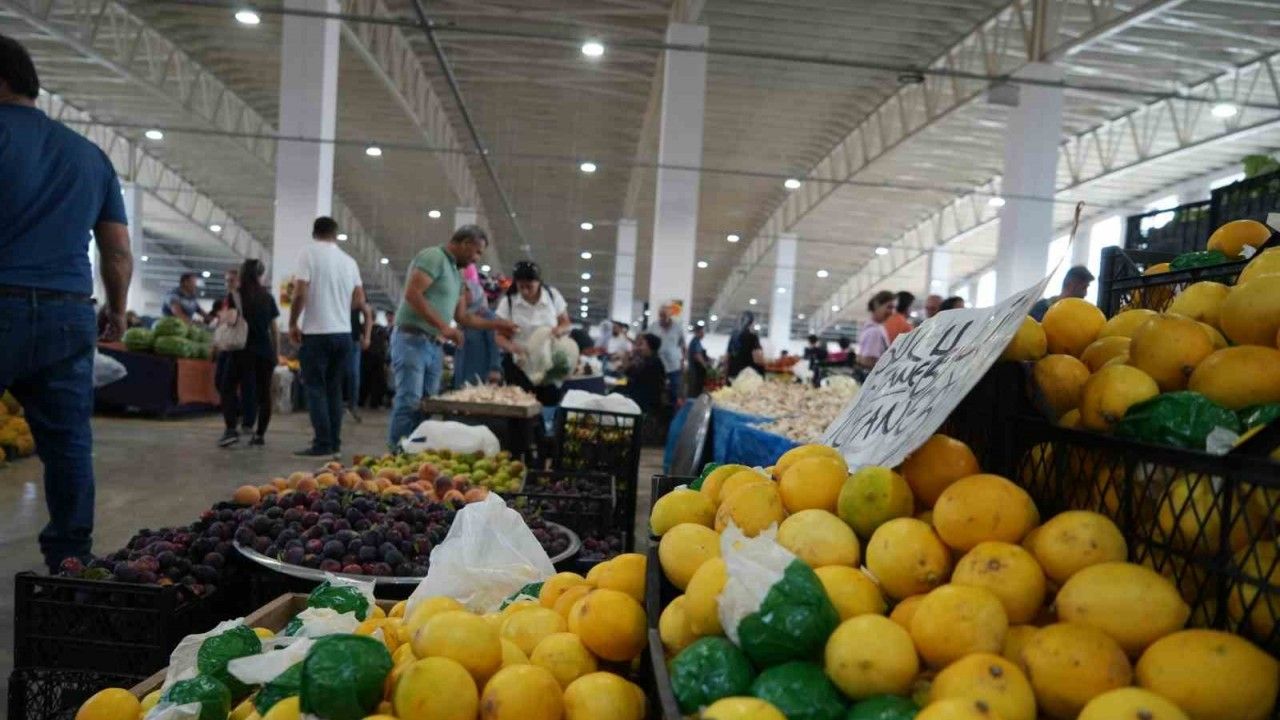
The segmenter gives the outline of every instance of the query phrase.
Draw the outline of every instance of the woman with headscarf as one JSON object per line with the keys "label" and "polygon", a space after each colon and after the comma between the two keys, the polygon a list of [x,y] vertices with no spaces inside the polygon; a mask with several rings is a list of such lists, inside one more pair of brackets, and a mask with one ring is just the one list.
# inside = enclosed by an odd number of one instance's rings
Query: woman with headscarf
{"label": "woman with headscarf", "polygon": [[[496,333],[489,329],[464,328],[464,343],[455,352],[454,363],[453,388],[460,388],[465,384],[498,383],[502,378],[501,354],[496,341]],[[471,264],[462,271],[464,299],[468,313],[491,320],[495,315],[489,307],[483,285],[475,265]]]}
{"label": "woman with headscarf", "polygon": [[525,260],[516,263],[513,274],[513,283],[504,296],[498,299],[495,313],[497,317],[514,323],[520,327],[513,337],[496,336],[497,344],[506,354],[501,362],[506,383],[519,386],[535,394],[544,406],[558,405],[561,394],[559,387],[553,384],[536,385],[520,366],[520,358],[527,358],[530,352],[529,343],[539,329],[549,328],[551,337],[558,338],[568,335],[571,328],[565,300],[560,292],[542,282],[538,264]]}
{"label": "woman with headscarf", "polygon": [[749,311],[745,311],[740,318],[738,330],[731,336],[728,346],[728,377],[732,380],[743,370],[749,367],[762,375],[764,374],[764,352],[758,335],[754,329],[755,315]]}

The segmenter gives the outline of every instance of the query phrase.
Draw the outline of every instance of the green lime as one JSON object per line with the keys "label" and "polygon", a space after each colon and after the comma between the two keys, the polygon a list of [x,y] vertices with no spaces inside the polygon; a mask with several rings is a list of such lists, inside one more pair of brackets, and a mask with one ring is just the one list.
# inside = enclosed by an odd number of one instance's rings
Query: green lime
{"label": "green lime", "polygon": [[844,720],[909,720],[917,715],[919,708],[910,700],[901,696],[887,695],[880,695],[863,700],[852,707],[846,716]]}

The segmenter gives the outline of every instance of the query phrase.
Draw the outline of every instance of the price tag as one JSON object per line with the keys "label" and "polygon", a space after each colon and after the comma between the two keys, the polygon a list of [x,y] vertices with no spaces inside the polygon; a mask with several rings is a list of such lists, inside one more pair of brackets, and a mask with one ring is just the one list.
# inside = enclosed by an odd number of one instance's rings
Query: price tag
{"label": "price tag", "polygon": [[971,391],[1009,343],[1031,306],[1042,296],[1048,280],[1047,276],[1035,285],[990,308],[952,310],[939,313],[911,332],[900,334],[874,368],[859,392],[826,431],[822,442],[841,451],[851,470],[873,465],[893,467],[933,435],[959,403]]}

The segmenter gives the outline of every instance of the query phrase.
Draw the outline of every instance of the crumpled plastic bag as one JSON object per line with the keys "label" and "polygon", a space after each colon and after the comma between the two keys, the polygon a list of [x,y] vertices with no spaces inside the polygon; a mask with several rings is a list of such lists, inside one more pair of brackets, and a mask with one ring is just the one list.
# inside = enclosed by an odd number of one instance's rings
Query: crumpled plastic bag
{"label": "crumpled plastic bag", "polygon": [[253,630],[242,624],[203,640],[197,652],[197,673],[215,678],[227,687],[234,699],[248,695],[249,687],[228,673],[228,662],[237,658],[260,655],[262,650],[261,640]]}
{"label": "crumpled plastic bag", "polygon": [[[285,667],[273,677],[263,683],[261,688],[255,695],[253,699],[254,708],[261,715],[265,715],[274,705],[282,700],[300,694],[302,671],[302,663],[307,653],[303,652],[292,664]],[[309,651],[311,641],[307,640],[306,650]]]}
{"label": "crumpled plastic bag", "polygon": [[286,630],[291,636],[317,638],[334,634],[353,633],[361,622],[353,612],[340,612],[332,608],[321,607],[306,609],[296,615]]}
{"label": "crumpled plastic bag", "polygon": [[553,364],[553,337],[550,327],[542,326],[534,329],[530,334],[524,345],[525,353],[515,356],[515,363],[526,375],[534,385],[540,385]]}
{"label": "crumpled plastic bag", "polygon": [[511,510],[497,494],[491,492],[484,500],[468,504],[456,514],[446,538],[431,551],[428,574],[413,592],[407,602],[406,618],[420,602],[428,597],[447,596],[459,601],[474,613],[485,613],[497,610],[503,599],[530,583],[541,581],[551,577],[555,571],[548,556],[518,512]]}
{"label": "crumpled plastic bag", "polygon": [[118,381],[127,376],[127,369],[121,362],[95,349],[93,364],[93,388],[99,388]]}
{"label": "crumpled plastic bag", "polygon": [[496,455],[501,449],[498,439],[491,430],[484,426],[467,425],[452,421],[427,420],[423,422],[407,437],[401,440],[401,447],[406,453],[415,454],[431,449],[447,449],[457,453],[473,453],[478,451],[487,456]]}
{"label": "crumpled plastic bag", "polygon": [[202,709],[202,703],[190,703],[178,705],[160,702],[151,709],[145,716],[145,720],[199,720]]}
{"label": "crumpled plastic bag", "polygon": [[171,653],[169,664],[161,690],[166,691],[177,682],[195,677],[197,672],[199,650],[205,639],[221,634],[244,624],[242,617],[231,620],[223,621],[206,633],[195,634],[184,637]]}
{"label": "crumpled plastic bag", "polygon": [[283,647],[256,655],[237,658],[228,662],[227,671],[241,682],[250,685],[264,685],[275,679],[281,674],[304,659],[308,651],[315,641],[311,637],[300,636],[288,638],[281,638],[281,642],[288,642]]}
{"label": "crumpled plastic bag", "polygon": [[163,692],[161,700],[146,716],[146,720],[225,720],[231,709],[231,692],[217,679],[204,675],[199,675],[177,681]]}
{"label": "crumpled plastic bag", "polygon": [[560,403],[561,407],[568,409],[605,412],[630,415],[642,415],[642,409],[629,397],[619,394],[600,395],[576,389],[566,391]]}
{"label": "crumpled plastic bag", "polygon": [[1115,425],[1114,434],[1118,437],[1130,438],[1147,442],[1204,451],[1208,435],[1216,428],[1223,428],[1238,435],[1243,430],[1239,419],[1234,412],[1218,405],[1199,393],[1188,391],[1178,391],[1159,395],[1129,408],[1122,419]]}

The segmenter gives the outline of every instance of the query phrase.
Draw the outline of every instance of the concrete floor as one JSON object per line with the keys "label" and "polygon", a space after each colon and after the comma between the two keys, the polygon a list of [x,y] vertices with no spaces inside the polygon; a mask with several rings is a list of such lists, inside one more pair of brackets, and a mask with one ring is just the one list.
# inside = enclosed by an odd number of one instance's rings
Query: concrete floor
{"label": "concrete floor", "polygon": [[[222,428],[221,416],[213,415],[167,420],[108,417],[94,417],[94,464],[97,483],[94,552],[109,552],[122,546],[138,529],[190,523],[202,510],[219,500],[228,499],[234,488],[247,483],[261,484],[278,475],[309,469],[314,464],[290,454],[309,443],[311,433],[305,412],[273,417],[265,447],[221,449],[215,445]],[[0,515],[0,576],[6,579],[23,570],[44,570],[36,539],[47,518],[43,498],[42,464],[35,457],[0,465],[0,506],[9,510]],[[385,446],[387,411],[362,411],[363,423],[344,418],[343,443],[347,462],[353,453],[380,453]],[[0,697],[6,696],[8,676],[13,664],[13,583],[5,581],[0,592]],[[647,447],[642,457],[637,505],[638,551],[644,552],[649,501],[649,477],[661,470],[661,449]],[[6,708],[0,703],[0,717],[6,716]]]}

